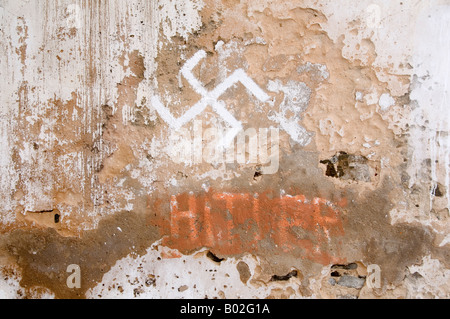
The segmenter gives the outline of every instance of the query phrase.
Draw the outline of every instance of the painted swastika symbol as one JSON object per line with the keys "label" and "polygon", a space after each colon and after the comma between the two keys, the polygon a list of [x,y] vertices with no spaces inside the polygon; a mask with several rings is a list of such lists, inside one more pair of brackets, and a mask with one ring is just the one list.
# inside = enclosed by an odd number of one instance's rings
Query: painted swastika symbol
{"label": "painted swastika symbol", "polygon": [[238,83],[240,83],[252,94],[262,102],[268,101],[269,97],[242,69],[237,69],[221,83],[209,92],[196,77],[192,73],[193,68],[206,56],[205,50],[199,50],[194,56],[187,60],[181,70],[183,76],[197,93],[201,96],[201,99],[180,117],[175,118],[168,108],[162,104],[159,96],[155,95],[151,98],[151,103],[161,117],[172,129],[177,130],[193,119],[198,115],[203,112],[208,105],[231,127],[223,139],[223,145],[225,146],[230,144],[236,136],[242,129],[242,124],[225,108],[225,102],[219,100],[219,97],[228,89]]}

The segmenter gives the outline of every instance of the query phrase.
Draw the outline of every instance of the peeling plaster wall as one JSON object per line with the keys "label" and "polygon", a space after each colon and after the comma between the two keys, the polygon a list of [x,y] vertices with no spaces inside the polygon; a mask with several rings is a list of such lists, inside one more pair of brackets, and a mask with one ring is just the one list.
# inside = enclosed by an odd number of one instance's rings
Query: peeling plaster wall
{"label": "peeling plaster wall", "polygon": [[[107,1],[0,1],[0,177],[0,296],[6,298],[449,298],[449,247],[450,167],[449,138],[450,2],[445,0],[365,1],[225,1],[211,0]],[[70,287],[68,265],[79,266],[81,286]]]}

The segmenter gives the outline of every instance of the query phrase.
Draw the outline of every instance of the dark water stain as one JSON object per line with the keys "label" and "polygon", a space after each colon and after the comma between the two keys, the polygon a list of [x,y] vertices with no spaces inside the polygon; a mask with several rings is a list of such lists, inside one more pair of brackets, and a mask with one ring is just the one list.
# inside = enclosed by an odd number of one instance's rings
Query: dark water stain
{"label": "dark water stain", "polygon": [[[159,232],[148,222],[144,216],[131,212],[122,212],[110,217],[106,218],[100,222],[97,230],[87,231],[80,237],[64,237],[58,234],[54,228],[27,230],[18,229],[2,237],[1,249],[13,257],[22,270],[22,278],[19,284],[24,288],[43,287],[47,288],[55,294],[56,298],[85,298],[85,292],[101,281],[103,276],[117,261],[133,252],[137,255],[144,254],[147,248],[158,239]],[[69,264],[75,264],[80,267],[81,283],[81,288],[69,288],[66,282],[71,273],[66,271]]]}
{"label": "dark water stain", "polygon": [[376,264],[380,266],[383,284],[399,284],[404,278],[408,265],[421,264],[423,256],[430,255],[448,265],[448,255],[450,251],[447,247],[438,247],[434,245],[435,235],[430,227],[417,224],[401,223],[391,224],[390,211],[396,206],[388,198],[395,185],[386,176],[378,189],[366,193],[358,200],[350,201],[348,207],[349,216],[346,228],[346,239],[345,243],[348,256],[359,256],[351,260],[359,260],[366,264]]}

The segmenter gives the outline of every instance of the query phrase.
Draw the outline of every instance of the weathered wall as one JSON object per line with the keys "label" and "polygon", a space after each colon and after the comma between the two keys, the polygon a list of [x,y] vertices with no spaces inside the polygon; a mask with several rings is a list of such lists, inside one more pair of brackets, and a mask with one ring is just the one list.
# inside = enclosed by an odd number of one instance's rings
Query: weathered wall
{"label": "weathered wall", "polygon": [[[8,298],[211,297],[403,298],[450,297],[449,219],[450,165],[449,138],[450,2],[446,0],[362,1],[224,1],[217,0],[101,1],[5,1],[0,1],[1,74],[0,91],[0,267],[0,296]],[[67,266],[77,264],[81,282],[78,288],[73,269]]]}

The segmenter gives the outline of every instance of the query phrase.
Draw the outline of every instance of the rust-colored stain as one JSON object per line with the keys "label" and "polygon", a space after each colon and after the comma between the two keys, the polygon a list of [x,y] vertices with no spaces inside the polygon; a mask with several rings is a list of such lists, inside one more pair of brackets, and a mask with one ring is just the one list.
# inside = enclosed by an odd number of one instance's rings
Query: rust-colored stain
{"label": "rust-colored stain", "polygon": [[[209,191],[198,195],[193,192],[182,193],[170,196],[170,216],[157,222],[163,231],[163,244],[167,246],[184,252],[206,247],[221,255],[234,255],[244,253],[255,253],[260,249],[263,242],[269,245],[273,245],[284,252],[288,252],[298,248],[302,250],[303,257],[325,265],[338,260],[327,251],[329,242],[334,238],[344,235],[344,212],[341,207],[345,204],[345,199],[336,204],[322,198],[316,197],[309,199],[302,195],[290,195],[286,194],[275,196],[270,191],[261,193],[234,193]],[[158,206],[155,211],[161,210]]]}

